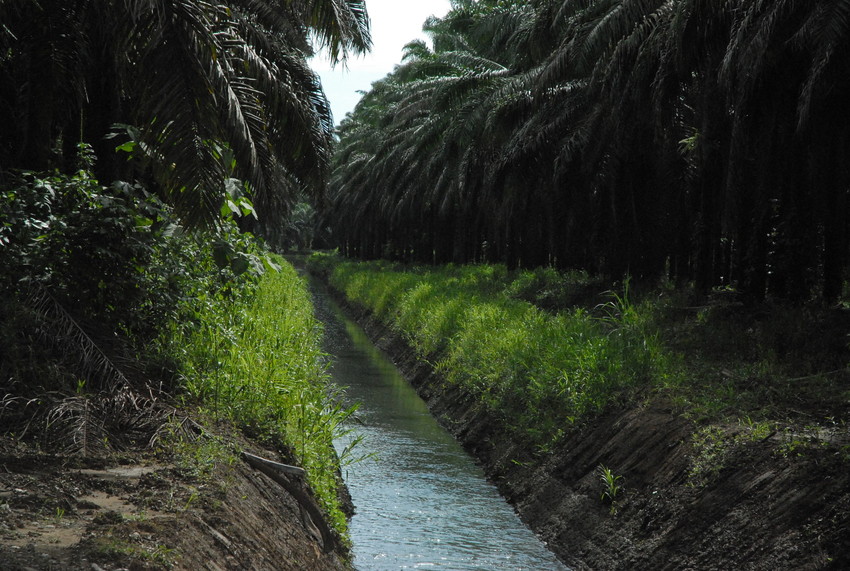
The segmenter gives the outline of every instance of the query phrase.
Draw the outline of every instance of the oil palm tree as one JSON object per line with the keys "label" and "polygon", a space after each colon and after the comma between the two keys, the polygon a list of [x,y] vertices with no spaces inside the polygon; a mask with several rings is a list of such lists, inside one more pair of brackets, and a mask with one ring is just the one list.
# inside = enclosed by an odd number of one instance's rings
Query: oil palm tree
{"label": "oil palm tree", "polygon": [[[0,93],[13,121],[0,149],[2,165],[41,169],[50,165],[50,150],[56,141],[90,141],[99,152],[103,179],[128,174],[110,149],[122,142],[145,160],[166,198],[189,225],[215,223],[223,198],[226,179],[236,177],[249,182],[259,210],[268,216],[282,213],[293,188],[321,188],[329,156],[332,117],[318,79],[305,62],[315,45],[327,51],[334,62],[369,48],[368,20],[363,0],[231,0],[215,2],[196,0],[136,0],[128,2],[108,0],[79,0],[72,2],[6,0],[0,4],[0,44],[4,48],[0,73],[14,81]],[[116,140],[103,140],[117,122],[132,126]],[[13,144],[16,139],[27,142],[19,147]]]}
{"label": "oil palm tree", "polygon": [[845,69],[850,58],[850,3],[839,0],[824,0],[802,3],[783,0],[772,3],[749,1],[736,12],[721,74],[736,110],[733,126],[731,161],[736,188],[752,188],[756,192],[736,193],[736,215],[741,228],[740,266],[750,277],[751,289],[796,299],[807,299],[817,286],[826,299],[834,299],[840,289],[847,260],[847,228],[845,212],[849,181],[846,172],[848,120],[839,109],[850,92]]}
{"label": "oil palm tree", "polygon": [[337,164],[332,186],[336,203],[369,217],[370,228],[379,228],[388,253],[423,250],[422,260],[447,258],[433,253],[454,248],[456,262],[481,258],[474,244],[488,241],[489,255],[510,265],[551,263],[603,272],[616,279],[626,273],[651,279],[663,272],[704,292],[717,285],[734,285],[753,300],[769,295],[803,301],[816,293],[831,301],[840,291],[850,259],[847,207],[850,203],[850,169],[846,169],[850,121],[842,108],[850,93],[847,64],[850,59],[850,3],[846,0],[535,0],[531,2],[455,2],[449,16],[425,24],[434,37],[434,52],[418,44],[375,97],[393,93],[379,115],[372,105],[367,130],[342,130],[341,149],[358,147],[349,139],[367,131],[369,144],[358,149],[356,175],[348,178],[345,161]]}
{"label": "oil palm tree", "polygon": [[[494,216],[481,216],[480,207],[495,196],[487,194],[488,170],[505,135],[504,123],[509,111],[528,98],[530,77],[515,65],[512,46],[532,11],[524,2],[456,2],[446,19],[430,19],[423,28],[433,37],[433,52],[420,42],[408,45],[404,63],[374,90],[341,127],[342,144],[331,188],[338,204],[350,204],[356,196],[371,206],[370,215],[380,214],[368,231],[383,227],[380,237],[388,253],[430,261],[462,260],[479,255],[483,241],[500,242],[500,228]],[[344,143],[348,137],[362,137],[364,132],[381,134],[366,136],[371,143],[368,156],[353,163],[348,160],[350,147]],[[376,99],[381,101],[381,120],[373,120]],[[345,232],[365,225],[346,223]],[[363,209],[336,208],[350,214]],[[369,114],[365,131],[361,117]]]}

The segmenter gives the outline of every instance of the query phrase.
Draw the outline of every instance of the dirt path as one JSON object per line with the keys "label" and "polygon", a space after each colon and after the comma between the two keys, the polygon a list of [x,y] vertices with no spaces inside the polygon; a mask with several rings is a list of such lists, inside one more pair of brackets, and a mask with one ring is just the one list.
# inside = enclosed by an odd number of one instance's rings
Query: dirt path
{"label": "dirt path", "polygon": [[[73,458],[39,454],[16,443],[5,442],[0,449],[0,565],[3,570],[54,569],[58,570],[177,569],[195,570],[252,569],[348,569],[339,553],[323,554],[320,537],[295,500],[278,485],[237,458],[217,462],[202,473],[182,465],[163,463],[148,451],[110,459]],[[256,453],[274,458],[274,452],[253,448]],[[238,447],[251,445],[239,437]]]}

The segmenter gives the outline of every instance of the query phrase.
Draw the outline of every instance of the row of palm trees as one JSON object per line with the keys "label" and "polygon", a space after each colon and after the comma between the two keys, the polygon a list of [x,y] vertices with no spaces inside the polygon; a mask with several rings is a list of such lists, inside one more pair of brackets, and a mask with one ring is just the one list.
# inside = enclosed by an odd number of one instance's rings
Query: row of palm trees
{"label": "row of palm trees", "polygon": [[627,274],[650,279],[664,275],[681,282],[694,282],[700,290],[731,285],[753,297],[833,300],[840,294],[848,264],[848,191],[850,187],[850,114],[843,112],[850,93],[850,0],[455,0],[447,16],[425,22],[434,48],[417,41],[408,45],[403,63],[374,87],[340,126],[327,220],[345,254],[365,258],[384,257],[421,262],[502,261],[511,267],[547,265],[585,269],[617,278]]}
{"label": "row of palm trees", "polygon": [[[97,174],[106,183],[116,179],[145,178],[190,226],[214,225],[235,178],[248,184],[248,193],[268,230],[278,224],[300,192],[323,189],[330,157],[333,123],[329,107],[317,76],[306,61],[319,48],[336,62],[370,48],[369,26],[364,0],[0,0],[0,171],[13,168],[39,170],[72,168],[78,142],[91,143],[98,157]],[[114,151],[119,146],[133,155],[133,162]]]}

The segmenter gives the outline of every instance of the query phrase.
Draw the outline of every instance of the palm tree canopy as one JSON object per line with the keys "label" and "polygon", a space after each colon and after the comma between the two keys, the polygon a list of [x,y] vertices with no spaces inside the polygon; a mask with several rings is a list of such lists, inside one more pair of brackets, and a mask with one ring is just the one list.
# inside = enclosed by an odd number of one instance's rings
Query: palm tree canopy
{"label": "palm tree canopy", "polygon": [[[189,225],[215,224],[228,181],[235,177],[250,184],[250,193],[260,214],[272,219],[285,213],[292,195],[306,188],[321,193],[329,160],[333,119],[317,75],[307,66],[307,58],[317,49],[324,49],[335,63],[370,48],[368,17],[363,0],[176,0],[78,0],[67,2],[48,0],[11,0],[0,3],[1,76],[9,79],[0,90],[0,100],[10,127],[0,142],[0,165],[42,169],[56,163],[49,152],[55,141],[75,143],[81,138],[93,144],[101,160],[101,177],[132,175],[110,150],[123,141],[159,184],[163,195]],[[104,141],[116,124],[124,124],[117,139]]]}
{"label": "palm tree canopy", "polygon": [[526,266],[546,264],[652,279],[664,273],[678,281],[694,281],[701,290],[729,284],[757,299],[767,294],[796,300],[837,296],[850,262],[848,139],[850,121],[842,106],[850,94],[849,2],[845,0],[721,0],[486,0],[457,0],[446,17],[425,21],[434,48],[419,42],[408,44],[402,65],[374,88],[341,126],[327,217],[344,252],[365,258],[382,256],[425,262],[491,260]]}

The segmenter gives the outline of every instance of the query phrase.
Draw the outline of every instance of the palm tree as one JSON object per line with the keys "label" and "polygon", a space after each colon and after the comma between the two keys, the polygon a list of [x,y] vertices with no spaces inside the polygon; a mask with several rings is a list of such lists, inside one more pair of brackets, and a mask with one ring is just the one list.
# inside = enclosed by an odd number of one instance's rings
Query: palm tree
{"label": "palm tree", "polygon": [[[332,185],[337,204],[368,203],[370,215],[379,218],[370,224],[370,232],[382,228],[376,237],[385,243],[369,249],[372,256],[381,253],[426,261],[459,261],[482,256],[481,245],[489,239],[494,244],[502,243],[503,230],[492,216],[481,216],[482,203],[493,198],[487,194],[488,171],[505,131],[503,124],[513,108],[528,99],[530,76],[515,72],[509,47],[532,11],[523,2],[493,3],[457,2],[446,19],[426,21],[425,29],[433,38],[434,52],[418,41],[407,46],[405,62],[372,91],[339,130],[343,141],[351,136],[370,141],[369,154],[352,163],[350,159],[352,148],[342,143]],[[339,206],[335,212],[345,212],[347,234],[364,225],[361,220],[356,223],[349,217],[360,209]],[[374,120],[376,109],[381,108],[381,119]]]}
{"label": "palm tree", "polygon": [[368,114],[356,110],[349,125],[344,127],[331,187],[338,214],[347,220],[346,236],[358,235],[358,252],[433,261],[482,259],[484,241],[488,258],[514,265],[552,264],[603,272],[616,279],[626,273],[651,280],[663,273],[680,282],[693,282],[702,293],[717,285],[733,285],[754,300],[768,295],[805,301],[817,291],[829,301],[839,294],[848,265],[850,169],[846,169],[850,123],[842,107],[850,92],[846,66],[850,58],[850,3],[845,0],[720,0],[536,0],[532,2],[455,2],[448,16],[425,23],[434,40],[433,52],[422,44],[409,45],[409,59],[368,95]]}
{"label": "palm tree", "polygon": [[[163,195],[189,225],[215,223],[223,199],[226,180],[234,176],[249,182],[258,210],[272,217],[286,211],[287,197],[304,188],[321,189],[328,161],[333,121],[318,79],[305,62],[315,42],[337,62],[369,48],[368,20],[363,0],[305,0],[293,2],[250,0],[211,2],[188,0],[36,2],[32,0],[8,0],[0,4],[0,45],[4,50],[0,73],[14,80],[0,94],[14,121],[0,148],[2,165],[41,169],[50,166],[50,148],[57,142],[91,141],[101,158],[100,174],[105,180],[129,174],[111,150],[119,143],[147,161],[146,168],[158,181]],[[121,140],[103,140],[117,122],[129,125]],[[26,143],[18,148],[13,141],[23,139]]]}

